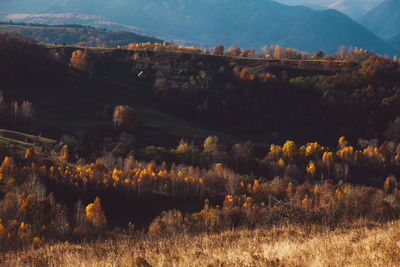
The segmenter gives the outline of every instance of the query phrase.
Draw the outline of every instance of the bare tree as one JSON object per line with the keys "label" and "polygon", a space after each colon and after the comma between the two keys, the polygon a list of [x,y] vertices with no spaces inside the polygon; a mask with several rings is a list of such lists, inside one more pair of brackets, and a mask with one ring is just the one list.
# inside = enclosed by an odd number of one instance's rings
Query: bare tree
{"label": "bare tree", "polygon": [[2,91],[0,91],[0,120],[2,120],[6,119],[9,115],[9,108],[2,95]]}
{"label": "bare tree", "polygon": [[34,113],[33,107],[31,102],[27,101],[23,101],[23,102],[20,107],[20,112],[19,112],[22,117],[24,121],[24,129],[26,125],[26,121],[32,117]]}
{"label": "bare tree", "polygon": [[19,109],[18,106],[19,108],[19,106],[17,101],[13,101],[11,105],[11,108],[14,119],[16,121]]}

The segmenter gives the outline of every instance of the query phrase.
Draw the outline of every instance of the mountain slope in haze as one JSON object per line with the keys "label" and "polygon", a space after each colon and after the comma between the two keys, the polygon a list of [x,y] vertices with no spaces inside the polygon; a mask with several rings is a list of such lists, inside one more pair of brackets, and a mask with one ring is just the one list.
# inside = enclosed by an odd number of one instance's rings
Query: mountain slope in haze
{"label": "mountain slope in haze", "polygon": [[152,43],[157,42],[162,43],[162,40],[146,36],[135,34],[136,33],[126,31],[112,32],[91,27],[78,25],[55,26],[43,25],[19,25],[3,23],[0,23],[0,32],[7,31],[17,33],[25,37],[30,37],[39,42],[46,43],[56,43],[60,44],[63,43],[70,45],[83,44],[89,46],[101,46],[112,47],[128,45],[130,43],[136,42],[141,43],[150,42]]}
{"label": "mountain slope in haze", "polygon": [[399,50],[400,50],[400,34],[396,35],[393,37],[387,40],[389,44],[390,44],[395,48]]}
{"label": "mountain slope in haze", "polygon": [[356,19],[360,17],[373,8],[383,1],[384,0],[336,0],[331,2],[328,6],[330,8],[335,9],[342,12],[350,17],[354,19]]}
{"label": "mountain slope in haze", "polygon": [[335,9],[341,12],[354,19],[356,19],[363,15],[370,10],[378,5],[385,0],[276,0],[278,2],[289,5],[301,5],[310,7],[316,9],[313,7],[321,7]]}
{"label": "mountain slope in haze", "polygon": [[397,34],[400,34],[400,0],[388,0],[386,1],[370,11],[359,19],[358,22],[363,25],[371,31],[379,36],[384,38],[388,38],[392,37]]}
{"label": "mountain slope in haze", "polygon": [[76,12],[102,16],[116,22],[135,26],[149,31],[154,36],[166,36],[176,39],[190,40],[200,45],[213,46],[220,44],[230,47],[233,43],[245,48],[250,47],[258,49],[267,44],[276,44],[311,52],[318,50],[323,50],[328,53],[334,53],[340,45],[356,46],[382,53],[394,53],[392,48],[367,30],[341,13],[333,10],[317,11],[301,6],[286,6],[273,1],[263,0],[251,0],[247,1],[233,0],[193,0],[181,1],[177,0],[153,1],[133,0],[109,1],[99,0],[95,8],[90,0],[74,0],[60,1],[40,0],[44,4],[32,6],[31,2],[26,0],[6,0],[0,4],[0,9],[4,12],[50,12],[54,13],[67,12]]}

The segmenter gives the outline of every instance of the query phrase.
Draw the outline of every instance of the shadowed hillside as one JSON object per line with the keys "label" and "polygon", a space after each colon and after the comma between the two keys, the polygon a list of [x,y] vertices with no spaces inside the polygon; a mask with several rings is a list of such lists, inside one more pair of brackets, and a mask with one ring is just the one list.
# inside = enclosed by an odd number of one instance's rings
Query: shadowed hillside
{"label": "shadowed hillside", "polygon": [[[2,71],[2,87],[6,98],[20,100],[29,99],[36,107],[38,122],[33,124],[38,130],[42,127],[52,136],[60,134],[60,128],[67,132],[79,130],[90,130],[107,125],[103,118],[103,111],[106,105],[132,105],[144,119],[144,126],[163,129],[156,134],[168,136],[196,135],[203,137],[214,131],[229,136],[260,141],[283,140],[287,135],[302,141],[315,138],[329,142],[337,140],[338,136],[358,137],[360,133],[369,138],[382,136],[389,123],[396,115],[391,111],[395,106],[380,104],[384,99],[398,93],[395,89],[397,65],[389,60],[368,58],[368,54],[350,51],[351,57],[362,59],[366,62],[321,60],[312,61],[302,60],[274,60],[206,55],[193,52],[177,52],[161,49],[108,49],[90,48],[86,50],[73,47],[32,45],[15,39],[16,45],[4,47],[3,66],[9,66]],[[81,70],[71,67],[71,56],[76,49],[85,52],[85,70]],[[364,93],[366,89],[376,91],[373,98],[364,99]],[[146,74],[146,79],[139,79],[137,75],[142,71]],[[23,74],[27,78],[19,79]],[[41,63],[37,64],[38,56]]]}

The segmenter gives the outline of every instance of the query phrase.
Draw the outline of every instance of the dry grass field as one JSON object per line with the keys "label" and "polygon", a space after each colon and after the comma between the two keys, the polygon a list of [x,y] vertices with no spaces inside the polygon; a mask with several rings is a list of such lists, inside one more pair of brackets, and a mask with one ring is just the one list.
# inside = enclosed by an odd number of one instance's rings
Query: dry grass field
{"label": "dry grass field", "polygon": [[220,234],[180,235],[169,237],[153,237],[149,235],[139,234],[129,237],[124,236],[92,243],[73,244],[63,243],[47,244],[34,248],[2,254],[0,258],[0,265],[5,266],[153,266],[400,266],[400,221],[395,221],[384,225],[368,225],[363,223],[349,227],[332,230],[322,227],[308,226],[281,226],[270,229],[244,230],[229,231]]}

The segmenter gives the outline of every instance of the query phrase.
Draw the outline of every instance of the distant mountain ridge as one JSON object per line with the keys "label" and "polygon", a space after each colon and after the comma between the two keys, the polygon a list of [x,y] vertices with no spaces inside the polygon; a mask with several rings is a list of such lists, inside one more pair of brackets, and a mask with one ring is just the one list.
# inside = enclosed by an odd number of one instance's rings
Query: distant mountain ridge
{"label": "distant mountain ridge", "polygon": [[319,11],[323,6],[324,10],[328,8],[337,10],[345,14],[353,19],[357,19],[376,6],[383,2],[385,0],[277,0],[277,2],[290,5],[302,5],[310,7],[315,9],[316,6]]}
{"label": "distant mountain ridge", "polygon": [[301,6],[286,6],[273,1],[265,0],[249,0],[245,1],[237,0],[168,0],[158,1],[132,0],[110,1],[98,0],[94,9],[93,2],[88,0],[37,0],[43,4],[32,6],[31,1],[23,0],[4,0],[0,5],[0,9],[4,12],[48,12],[55,13],[70,12],[85,13],[103,17],[121,24],[133,25],[148,32],[154,36],[166,36],[172,39],[189,40],[199,45],[210,46],[221,44],[228,46],[235,44],[245,48],[251,47],[258,50],[266,44],[279,44],[283,46],[311,52],[318,50],[323,50],[327,53],[334,53],[340,45],[356,46],[382,53],[395,53],[394,49],[360,25],[338,11],[333,10],[317,11]]}
{"label": "distant mountain ridge", "polygon": [[363,25],[371,31],[379,36],[383,38],[390,38],[400,33],[400,0],[387,0],[370,11],[359,19],[358,22]]}

